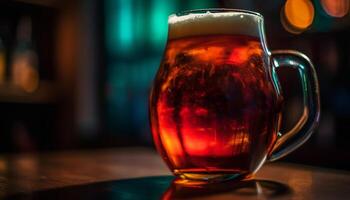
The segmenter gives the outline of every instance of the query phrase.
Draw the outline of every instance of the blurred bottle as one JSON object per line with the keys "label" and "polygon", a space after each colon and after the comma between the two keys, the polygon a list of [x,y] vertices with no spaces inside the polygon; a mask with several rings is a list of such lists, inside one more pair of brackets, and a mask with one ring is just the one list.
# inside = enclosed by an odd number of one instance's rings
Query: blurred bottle
{"label": "blurred bottle", "polygon": [[32,22],[30,17],[22,17],[18,23],[16,41],[16,45],[12,57],[12,63],[11,70],[12,80],[13,84],[21,88],[25,91],[30,93],[35,91],[38,87],[39,81],[39,76],[37,66],[38,68],[38,57],[33,45],[32,38]]}
{"label": "blurred bottle", "polygon": [[3,84],[5,81],[6,70],[6,66],[5,53],[6,53],[1,37],[0,40],[0,84]]}

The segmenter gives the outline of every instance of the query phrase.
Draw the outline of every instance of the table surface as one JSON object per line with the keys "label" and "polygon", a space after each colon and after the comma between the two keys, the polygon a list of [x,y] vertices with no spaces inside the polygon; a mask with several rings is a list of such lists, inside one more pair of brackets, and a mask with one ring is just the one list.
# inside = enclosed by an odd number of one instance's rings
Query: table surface
{"label": "table surface", "polygon": [[0,199],[112,199],[236,199],[350,199],[350,172],[342,171],[285,163],[273,163],[265,164],[259,171],[254,179],[249,181],[233,182],[195,186],[188,186],[176,184],[168,169],[155,151],[147,148],[119,148],[112,149],[76,151],[34,154],[0,155]]}

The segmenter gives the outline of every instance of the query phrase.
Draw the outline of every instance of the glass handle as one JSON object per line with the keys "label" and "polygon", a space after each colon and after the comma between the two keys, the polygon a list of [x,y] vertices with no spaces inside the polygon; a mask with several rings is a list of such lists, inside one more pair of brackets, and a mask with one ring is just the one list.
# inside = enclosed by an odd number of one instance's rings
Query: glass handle
{"label": "glass handle", "polygon": [[318,81],[315,69],[309,58],[300,52],[288,50],[279,50],[277,51],[273,51],[271,55],[272,67],[272,77],[278,93],[279,91],[279,87],[276,69],[280,67],[289,67],[297,70],[300,77],[303,95],[303,102],[304,106],[302,115],[294,127],[288,132],[283,134],[279,133],[277,141],[273,149],[269,159],[270,161],[274,161],[288,154],[296,149],[309,139],[319,122],[320,110],[320,102]]}

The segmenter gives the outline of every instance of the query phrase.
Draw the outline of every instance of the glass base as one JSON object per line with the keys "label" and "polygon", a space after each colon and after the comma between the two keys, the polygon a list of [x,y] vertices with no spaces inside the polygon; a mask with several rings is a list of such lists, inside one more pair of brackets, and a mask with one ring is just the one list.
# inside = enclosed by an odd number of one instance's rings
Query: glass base
{"label": "glass base", "polygon": [[249,179],[253,176],[249,173],[225,173],[227,172],[222,173],[218,172],[218,173],[213,172],[209,173],[191,172],[182,172],[175,170],[174,174],[178,177],[181,178],[177,180],[177,182],[192,184],[200,184],[213,183],[226,181],[231,180],[242,180]]}

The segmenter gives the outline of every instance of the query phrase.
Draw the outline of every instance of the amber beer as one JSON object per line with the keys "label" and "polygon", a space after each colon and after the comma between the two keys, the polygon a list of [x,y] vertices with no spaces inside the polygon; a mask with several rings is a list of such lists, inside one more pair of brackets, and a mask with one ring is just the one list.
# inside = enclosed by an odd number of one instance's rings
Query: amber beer
{"label": "amber beer", "polygon": [[276,124],[276,112],[279,108],[275,98],[272,86],[267,80],[265,72],[266,61],[261,57],[263,51],[258,38],[244,35],[234,34],[230,35],[217,35],[189,37],[169,40],[161,69],[158,74],[156,80],[158,87],[154,87],[151,104],[152,114],[151,118],[154,141],[165,160],[175,173],[232,173],[246,171],[247,173],[261,163],[266,153],[270,151],[277,135],[275,130]]}
{"label": "amber beer", "polygon": [[[261,165],[271,150],[276,140],[279,120],[280,107],[270,78],[266,72],[268,67],[268,61],[264,56],[265,52],[256,30],[249,30],[248,24],[236,24],[244,29],[242,33],[236,31],[220,32],[223,27],[198,27],[194,30],[187,26],[186,21],[180,21],[173,24],[184,31],[171,32],[171,26],[165,53],[152,90],[150,101],[151,126],[156,147],[172,171],[178,175],[196,179],[202,175],[237,174],[249,174]],[[224,25],[229,22],[223,18],[221,21]],[[209,20],[205,18],[201,19],[204,24]],[[235,21],[230,21],[231,27],[235,25]],[[219,33],[215,33],[216,28]]]}

